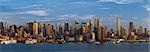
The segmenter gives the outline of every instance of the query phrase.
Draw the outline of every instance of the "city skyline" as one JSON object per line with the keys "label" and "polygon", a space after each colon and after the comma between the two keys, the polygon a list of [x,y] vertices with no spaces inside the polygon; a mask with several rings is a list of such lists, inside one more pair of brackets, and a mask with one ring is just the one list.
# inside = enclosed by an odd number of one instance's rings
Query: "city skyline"
{"label": "city skyline", "polygon": [[150,0],[0,0],[0,52],[23,52],[21,51],[28,52],[71,52],[121,52],[149,52],[150,34]]}

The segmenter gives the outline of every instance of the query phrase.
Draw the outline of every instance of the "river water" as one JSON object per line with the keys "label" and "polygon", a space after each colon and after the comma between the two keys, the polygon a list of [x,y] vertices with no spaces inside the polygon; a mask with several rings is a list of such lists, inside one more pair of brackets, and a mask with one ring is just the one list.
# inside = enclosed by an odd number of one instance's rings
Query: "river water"
{"label": "river water", "polygon": [[0,52],[150,52],[149,50],[150,48],[150,43],[133,43],[135,44],[128,43],[124,43],[116,44],[110,43],[106,43],[98,45],[90,44],[86,43],[82,44],[73,43],[57,44],[42,43],[40,44],[4,44],[6,45],[2,44],[0,46]]}

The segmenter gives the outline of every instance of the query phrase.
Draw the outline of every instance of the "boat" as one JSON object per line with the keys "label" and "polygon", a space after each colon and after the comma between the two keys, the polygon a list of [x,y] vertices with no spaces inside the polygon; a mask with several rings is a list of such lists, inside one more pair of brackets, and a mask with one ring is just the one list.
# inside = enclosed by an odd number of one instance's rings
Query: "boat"
{"label": "boat", "polygon": [[101,42],[97,41],[93,44],[99,45],[100,43]]}
{"label": "boat", "polygon": [[113,43],[115,44],[119,44],[120,42],[124,42],[126,40],[124,39],[119,39]]}
{"label": "boat", "polygon": [[17,40],[4,40],[0,42],[2,44],[16,44],[17,42]]}
{"label": "boat", "polygon": [[29,39],[25,41],[25,44],[36,44],[37,42],[37,40],[35,39]]}

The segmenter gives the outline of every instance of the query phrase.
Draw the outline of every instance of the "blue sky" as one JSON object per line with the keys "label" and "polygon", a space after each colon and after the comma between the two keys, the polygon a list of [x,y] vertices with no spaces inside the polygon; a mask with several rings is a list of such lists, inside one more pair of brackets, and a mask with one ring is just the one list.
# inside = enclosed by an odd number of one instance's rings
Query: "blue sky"
{"label": "blue sky", "polygon": [[8,21],[9,24],[24,24],[29,21],[33,21],[35,19],[44,23],[62,23],[65,21],[74,22],[75,19],[79,19],[81,21],[86,21],[91,18],[96,18],[101,17],[103,20],[105,25],[113,27],[115,27],[117,15],[118,16],[121,18],[121,24],[126,27],[130,20],[136,23],[134,24],[138,26],[141,25],[145,27],[146,27],[150,26],[150,1],[148,0],[0,0],[0,20],[3,21]]}

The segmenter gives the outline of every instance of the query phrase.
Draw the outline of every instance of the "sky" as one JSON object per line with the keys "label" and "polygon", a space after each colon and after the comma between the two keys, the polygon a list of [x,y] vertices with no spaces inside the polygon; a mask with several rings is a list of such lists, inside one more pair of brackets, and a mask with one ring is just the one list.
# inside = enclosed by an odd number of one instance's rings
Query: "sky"
{"label": "sky", "polygon": [[67,21],[71,23],[75,21],[75,20],[79,20],[82,22],[87,21],[92,18],[101,18],[106,26],[113,27],[115,27],[116,23],[117,17],[120,17],[121,21],[121,25],[124,26],[128,26],[128,24],[130,21],[134,22],[135,26],[141,26],[139,25],[150,28],[150,0],[0,0],[0,21],[6,21],[10,24],[19,24],[21,25],[34,20],[41,21],[44,23],[62,23],[65,21]]}

